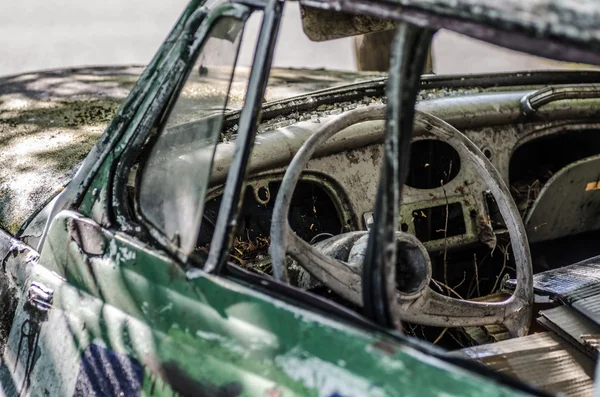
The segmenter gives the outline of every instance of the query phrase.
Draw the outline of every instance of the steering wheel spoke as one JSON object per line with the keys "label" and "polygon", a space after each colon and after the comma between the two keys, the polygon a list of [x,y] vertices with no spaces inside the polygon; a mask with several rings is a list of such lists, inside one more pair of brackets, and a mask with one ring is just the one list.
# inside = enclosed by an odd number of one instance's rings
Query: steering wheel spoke
{"label": "steering wheel spoke", "polygon": [[486,302],[466,300],[462,300],[443,295],[429,288],[426,293],[415,301],[398,301],[401,308],[401,319],[413,323],[441,327],[458,327],[479,326],[496,324],[505,326],[512,337],[522,336],[526,335],[526,329],[516,318],[522,315],[527,305],[514,296],[502,302]]}
{"label": "steering wheel spoke", "polygon": [[362,305],[362,296],[361,277],[360,273],[352,269],[350,265],[326,255],[320,251],[315,249],[309,244],[297,236],[288,226],[288,231],[287,235],[288,243],[288,253],[302,265],[306,271],[343,297],[356,305]]}

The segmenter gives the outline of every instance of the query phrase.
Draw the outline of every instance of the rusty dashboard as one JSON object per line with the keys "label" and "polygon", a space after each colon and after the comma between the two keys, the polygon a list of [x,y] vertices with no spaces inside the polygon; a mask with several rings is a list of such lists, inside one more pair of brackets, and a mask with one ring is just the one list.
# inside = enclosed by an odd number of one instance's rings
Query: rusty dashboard
{"label": "rusty dashboard", "polygon": [[[467,136],[496,167],[511,190],[524,218],[536,220],[539,216],[531,217],[531,209],[538,207],[536,200],[553,175],[569,164],[600,153],[600,142],[596,137],[600,125],[595,110],[599,100],[558,101],[546,105],[531,118],[522,113],[522,98],[538,91],[521,89],[516,91],[479,92],[459,97],[435,97],[422,100],[417,106],[418,110],[437,116]],[[426,128],[416,128],[412,145],[409,175],[404,190],[398,229],[413,234],[431,251],[443,251],[481,245],[493,250],[506,231],[493,199],[487,191],[486,181],[477,176],[477,167],[445,140],[431,135]],[[306,241],[315,242],[339,233],[357,230],[367,230],[371,222],[381,166],[385,123],[381,121],[368,121],[353,125],[318,149],[303,173],[302,182],[296,190],[296,212],[289,215],[292,228]],[[244,257],[245,250],[268,246],[271,211],[286,166],[305,141],[322,125],[348,109],[358,107],[380,106],[380,99],[366,99],[350,105],[323,107],[307,115],[301,122],[294,118],[263,123],[250,162],[250,175],[245,198],[237,257]],[[206,210],[205,237],[207,242],[216,214],[234,145],[229,140],[217,146]],[[560,237],[553,229],[544,231],[544,226],[532,225],[531,237],[542,241]],[[540,156],[532,156],[528,148],[540,145]],[[567,145],[579,150],[561,153]]]}

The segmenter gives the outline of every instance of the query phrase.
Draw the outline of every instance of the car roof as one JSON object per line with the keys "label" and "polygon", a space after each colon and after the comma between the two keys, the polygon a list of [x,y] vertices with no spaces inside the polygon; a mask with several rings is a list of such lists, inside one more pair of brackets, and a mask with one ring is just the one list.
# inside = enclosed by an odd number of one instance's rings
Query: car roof
{"label": "car roof", "polygon": [[595,64],[600,64],[600,2],[596,0],[362,0],[299,0],[304,6],[362,14],[369,14],[383,18],[404,20],[436,29],[444,28],[511,49],[559,60]]}

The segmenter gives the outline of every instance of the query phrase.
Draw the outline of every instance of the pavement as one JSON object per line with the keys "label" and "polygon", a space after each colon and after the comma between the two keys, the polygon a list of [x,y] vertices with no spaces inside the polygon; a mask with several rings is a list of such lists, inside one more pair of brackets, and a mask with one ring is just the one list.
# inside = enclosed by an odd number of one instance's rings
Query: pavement
{"label": "pavement", "polygon": [[[150,60],[186,5],[188,0],[105,0],[96,2],[76,0],[29,0],[13,1],[0,1],[0,76],[45,69],[71,66],[145,64]],[[541,69],[558,66],[552,62],[499,48],[449,32],[443,31],[436,35],[433,46],[435,72],[439,74],[470,73],[532,69]],[[290,2],[286,8],[274,62],[274,66],[324,68],[344,70],[355,70],[352,39],[343,39],[317,43],[311,42],[302,32],[298,3]],[[257,14],[249,23],[246,36],[248,42],[258,31],[260,18]],[[252,57],[251,45],[242,50],[241,64],[249,64]]]}

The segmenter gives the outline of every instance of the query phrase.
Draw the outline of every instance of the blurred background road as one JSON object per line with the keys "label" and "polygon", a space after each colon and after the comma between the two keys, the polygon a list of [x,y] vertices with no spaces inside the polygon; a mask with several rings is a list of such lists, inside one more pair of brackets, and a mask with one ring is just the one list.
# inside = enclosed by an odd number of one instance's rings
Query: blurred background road
{"label": "blurred background road", "polygon": [[[0,5],[0,76],[44,69],[72,66],[95,65],[145,64],[150,60],[189,0],[106,0],[100,1],[64,0],[1,0]],[[560,66],[550,61],[502,49],[449,32],[443,31],[436,34],[433,47],[435,72],[439,74],[467,73],[554,68]],[[276,51],[275,66],[292,67],[325,67],[330,69],[355,70],[352,39],[344,39],[314,44],[302,35],[298,3],[290,2],[287,6],[281,28],[279,46]],[[251,29],[258,30],[258,18],[251,22]],[[242,55],[242,61],[248,62],[251,54],[247,52]]]}

